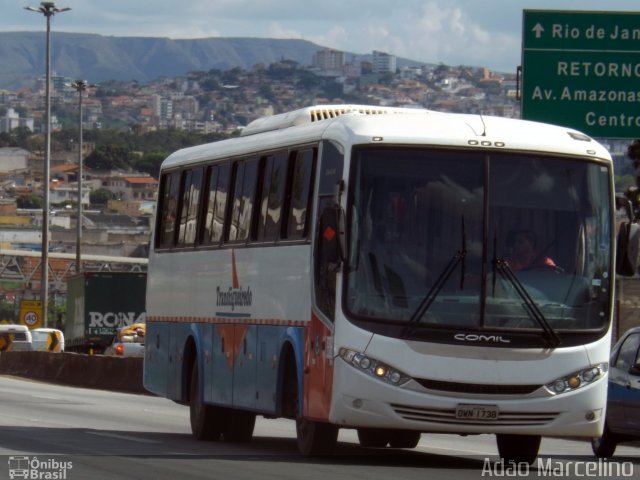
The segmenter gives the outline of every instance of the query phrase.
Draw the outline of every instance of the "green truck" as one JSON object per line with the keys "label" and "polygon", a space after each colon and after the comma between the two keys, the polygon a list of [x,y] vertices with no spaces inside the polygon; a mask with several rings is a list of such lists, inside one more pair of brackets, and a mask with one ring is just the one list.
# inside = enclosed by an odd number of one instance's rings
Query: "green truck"
{"label": "green truck", "polygon": [[65,350],[79,353],[100,354],[110,345],[118,328],[132,324],[145,322],[146,273],[136,272],[84,272],[69,278],[67,289],[67,306],[65,330]]}

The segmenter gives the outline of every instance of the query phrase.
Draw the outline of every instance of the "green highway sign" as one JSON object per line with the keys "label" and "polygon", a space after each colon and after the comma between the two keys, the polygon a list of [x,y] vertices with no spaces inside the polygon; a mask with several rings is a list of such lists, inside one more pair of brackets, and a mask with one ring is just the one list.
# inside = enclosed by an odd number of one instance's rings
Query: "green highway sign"
{"label": "green highway sign", "polygon": [[616,12],[523,10],[522,92],[522,119],[548,122],[575,128],[595,137],[622,138],[640,138],[640,12]]}

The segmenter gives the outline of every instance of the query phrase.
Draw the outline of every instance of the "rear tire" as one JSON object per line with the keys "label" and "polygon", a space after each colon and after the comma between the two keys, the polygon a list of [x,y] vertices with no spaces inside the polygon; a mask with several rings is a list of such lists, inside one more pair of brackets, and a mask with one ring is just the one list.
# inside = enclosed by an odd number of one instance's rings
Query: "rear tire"
{"label": "rear tire", "polygon": [[221,414],[223,410],[218,407],[210,406],[203,403],[201,396],[197,362],[194,362],[191,374],[190,385],[190,422],[193,437],[199,440],[218,440],[221,435],[224,418]]}
{"label": "rear tire", "polygon": [[524,462],[532,465],[538,455],[541,440],[541,436],[537,435],[496,434],[496,438],[499,455],[505,462],[512,461],[519,463]]}
{"label": "rear tire", "polygon": [[593,438],[591,440],[591,444],[593,452],[598,458],[608,458],[613,457],[619,440],[617,436],[609,430],[606,420],[602,436]]}

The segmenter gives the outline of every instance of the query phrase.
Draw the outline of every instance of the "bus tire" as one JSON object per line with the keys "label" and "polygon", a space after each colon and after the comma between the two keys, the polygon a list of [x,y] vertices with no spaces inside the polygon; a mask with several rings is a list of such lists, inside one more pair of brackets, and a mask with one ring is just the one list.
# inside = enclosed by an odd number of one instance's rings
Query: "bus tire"
{"label": "bus tire", "polygon": [[618,437],[610,431],[605,420],[604,430],[603,430],[602,436],[590,439],[593,453],[599,458],[609,458],[614,455],[618,442]]}
{"label": "bus tire", "polygon": [[302,413],[302,407],[299,401],[299,386],[296,369],[292,368],[290,372],[293,376],[286,380],[292,383],[292,391],[296,393],[294,397],[296,417],[296,436],[298,449],[301,454],[308,456],[326,455],[332,452],[336,446],[339,429],[337,426],[329,423],[319,422],[303,418]]}
{"label": "bus tire", "polygon": [[360,446],[367,448],[381,448],[386,447],[390,440],[391,434],[388,430],[372,428],[358,428],[357,433]]}
{"label": "bus tire", "polygon": [[505,462],[512,461],[519,463],[524,462],[532,465],[538,455],[541,439],[541,435],[496,434],[497,447],[500,456]]}
{"label": "bus tire", "polygon": [[231,409],[226,412],[227,417],[227,421],[225,424],[223,434],[225,441],[245,443],[251,441],[255,425],[256,414],[252,412],[234,409]]}
{"label": "bus tire", "polygon": [[190,408],[190,422],[193,437],[199,440],[218,440],[222,432],[222,422],[223,418],[220,414],[220,408],[207,405],[202,402],[199,383],[197,363],[195,361],[191,372],[190,385],[190,400],[189,404]]}
{"label": "bus tire", "polygon": [[339,429],[336,425],[304,419],[300,417],[296,419],[296,431],[298,450],[304,455],[313,456],[330,454],[336,446]]}
{"label": "bus tire", "polygon": [[395,448],[400,448],[411,449],[415,448],[418,444],[420,440],[421,436],[421,432],[414,431],[408,430],[395,430],[391,432],[389,441],[390,447]]}

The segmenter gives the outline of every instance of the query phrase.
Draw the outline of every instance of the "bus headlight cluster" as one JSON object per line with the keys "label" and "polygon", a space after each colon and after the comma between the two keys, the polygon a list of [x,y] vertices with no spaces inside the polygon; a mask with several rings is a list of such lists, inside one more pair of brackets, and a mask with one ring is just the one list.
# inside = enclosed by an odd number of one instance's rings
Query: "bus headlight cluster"
{"label": "bus headlight cluster", "polygon": [[602,363],[579,371],[555,380],[545,386],[552,394],[560,394],[573,391],[594,382],[600,378],[606,373],[608,366],[606,363]]}
{"label": "bus headlight cluster", "polygon": [[399,386],[404,384],[410,380],[410,377],[382,362],[376,359],[370,357],[362,353],[347,349],[341,348],[339,354],[341,358],[354,367],[373,377],[392,385]]}

